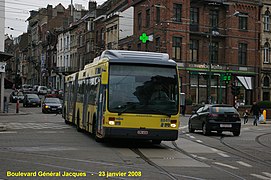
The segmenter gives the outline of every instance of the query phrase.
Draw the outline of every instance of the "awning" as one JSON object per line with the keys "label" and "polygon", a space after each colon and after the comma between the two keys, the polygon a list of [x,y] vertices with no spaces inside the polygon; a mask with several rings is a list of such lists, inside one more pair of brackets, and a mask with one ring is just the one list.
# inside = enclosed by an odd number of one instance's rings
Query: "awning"
{"label": "awning", "polygon": [[244,87],[244,88],[248,90],[252,90],[252,79],[251,81],[252,77],[241,76],[237,76],[238,79]]}

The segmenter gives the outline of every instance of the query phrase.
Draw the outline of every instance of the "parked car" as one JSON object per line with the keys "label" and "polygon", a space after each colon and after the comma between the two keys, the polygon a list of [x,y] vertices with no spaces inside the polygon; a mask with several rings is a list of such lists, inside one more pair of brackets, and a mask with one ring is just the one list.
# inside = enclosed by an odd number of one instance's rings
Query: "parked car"
{"label": "parked car", "polygon": [[33,91],[34,93],[38,93],[38,89],[39,85],[34,85],[33,87]]}
{"label": "parked car", "polygon": [[10,102],[13,103],[17,102],[18,99],[20,103],[21,102],[22,102],[24,98],[24,94],[22,92],[18,91],[13,91],[10,95]]}
{"label": "parked car", "polygon": [[38,95],[36,94],[25,94],[24,97],[23,102],[23,106],[25,107],[30,106],[34,106],[41,107],[41,101]]}
{"label": "parked car", "polygon": [[43,102],[42,105],[42,112],[45,113],[62,113],[62,104],[59,98],[51,97],[46,97]]}
{"label": "parked car", "polygon": [[34,88],[29,84],[23,84],[21,90],[23,93],[31,93],[32,92],[32,88]]}
{"label": "parked car", "polygon": [[48,90],[46,86],[39,86],[37,90],[38,94],[43,95],[47,94]]}
{"label": "parked car", "polygon": [[204,135],[209,135],[211,131],[217,131],[217,133],[221,133],[224,131],[228,131],[232,132],[234,136],[240,136],[241,122],[240,116],[237,110],[231,105],[211,104],[213,105],[207,105],[200,107],[195,111],[192,114],[189,119],[188,126],[189,130],[192,134],[195,130],[202,130]]}

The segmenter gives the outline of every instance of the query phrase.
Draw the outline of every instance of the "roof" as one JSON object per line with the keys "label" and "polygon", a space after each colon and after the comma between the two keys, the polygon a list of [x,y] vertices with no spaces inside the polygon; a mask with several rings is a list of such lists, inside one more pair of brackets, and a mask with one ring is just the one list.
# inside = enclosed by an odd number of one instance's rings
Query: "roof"
{"label": "roof", "polygon": [[140,51],[136,51],[116,50],[106,50],[101,54],[100,58],[108,58],[110,62],[122,62],[129,63],[148,64],[156,64],[167,65],[176,66],[176,62],[170,59],[169,60],[169,55],[165,53],[148,52]]}

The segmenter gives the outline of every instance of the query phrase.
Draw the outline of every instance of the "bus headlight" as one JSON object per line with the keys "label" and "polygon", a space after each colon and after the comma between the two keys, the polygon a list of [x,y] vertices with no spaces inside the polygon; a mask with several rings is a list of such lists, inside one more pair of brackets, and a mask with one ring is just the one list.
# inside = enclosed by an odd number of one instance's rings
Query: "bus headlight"
{"label": "bus headlight", "polygon": [[109,125],[115,125],[115,117],[109,117],[108,121],[109,119]]}
{"label": "bus headlight", "polygon": [[171,122],[170,126],[174,128],[177,126],[177,120],[173,120],[169,121]]}
{"label": "bus headlight", "polygon": [[115,121],[109,121],[109,125],[115,125]]}

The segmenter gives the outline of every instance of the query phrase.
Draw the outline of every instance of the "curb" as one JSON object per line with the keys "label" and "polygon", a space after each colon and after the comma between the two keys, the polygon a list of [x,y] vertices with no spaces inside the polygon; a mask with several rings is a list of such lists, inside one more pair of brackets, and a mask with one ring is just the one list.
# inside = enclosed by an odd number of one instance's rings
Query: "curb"
{"label": "curb", "polygon": [[9,116],[22,115],[28,115],[29,113],[20,112],[18,113],[0,113],[0,116]]}

